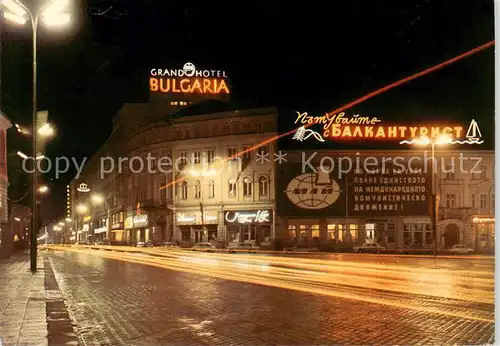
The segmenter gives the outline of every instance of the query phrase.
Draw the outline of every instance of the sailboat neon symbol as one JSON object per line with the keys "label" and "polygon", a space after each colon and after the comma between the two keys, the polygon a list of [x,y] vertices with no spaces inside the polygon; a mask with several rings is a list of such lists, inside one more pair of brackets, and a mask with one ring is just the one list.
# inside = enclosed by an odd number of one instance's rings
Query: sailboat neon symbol
{"label": "sailboat neon symbol", "polygon": [[466,133],[466,140],[459,141],[461,140],[452,141],[451,144],[482,144],[484,141],[481,140],[482,136],[478,124],[473,118]]}

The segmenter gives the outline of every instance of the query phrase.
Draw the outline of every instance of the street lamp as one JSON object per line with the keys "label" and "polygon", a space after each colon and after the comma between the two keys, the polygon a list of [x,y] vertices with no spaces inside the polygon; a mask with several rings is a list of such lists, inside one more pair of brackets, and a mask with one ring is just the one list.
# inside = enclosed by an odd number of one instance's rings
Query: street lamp
{"label": "street lamp", "polygon": [[85,214],[86,213],[88,209],[86,205],[82,204],[80,204],[76,206],[76,209],[77,213],[81,214]]}
{"label": "street lamp", "polygon": [[103,202],[103,197],[101,195],[95,194],[91,196],[91,199],[94,204],[99,204]]}
{"label": "street lamp", "polygon": [[437,210],[438,206],[436,188],[436,166],[434,162],[435,160],[435,149],[436,145],[440,146],[452,143],[452,137],[448,134],[443,134],[433,139],[424,136],[412,141],[414,145],[423,146],[431,146],[431,180],[432,202],[432,231],[434,239],[434,255],[437,255]]}
{"label": "street lamp", "polygon": [[37,132],[38,134],[39,135],[43,137],[50,137],[54,135],[54,128],[48,122],[41,127],[39,128]]}
{"label": "street lamp", "polygon": [[[37,130],[36,120],[37,116],[37,31],[40,17],[46,26],[60,26],[69,23],[70,15],[62,12],[68,7],[68,2],[64,0],[55,0],[49,1],[37,9],[34,13],[25,5],[18,0],[0,0],[0,4],[3,8],[4,18],[16,24],[23,25],[29,20],[32,31],[33,58],[32,65],[32,125],[32,133],[34,134],[32,140],[33,152],[32,156],[36,158],[38,156],[36,136]],[[36,231],[37,219],[36,211],[37,203],[37,174],[35,169],[32,178],[32,219],[31,224],[32,230],[30,250],[30,263],[31,271],[36,272],[37,268],[37,235]]]}
{"label": "street lamp", "polygon": [[38,189],[38,192],[43,193],[47,193],[49,189],[48,188],[47,186],[43,185],[44,186],[40,186]]}

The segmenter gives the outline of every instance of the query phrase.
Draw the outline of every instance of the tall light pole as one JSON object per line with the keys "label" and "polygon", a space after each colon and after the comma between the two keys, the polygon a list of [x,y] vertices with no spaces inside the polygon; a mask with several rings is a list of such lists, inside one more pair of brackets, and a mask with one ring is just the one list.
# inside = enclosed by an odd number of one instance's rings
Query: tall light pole
{"label": "tall light pole", "polygon": [[[4,7],[4,18],[16,24],[23,25],[28,21],[30,22],[32,31],[32,47],[33,51],[32,68],[32,131],[33,135],[32,140],[32,158],[38,157],[37,142],[37,77],[37,34],[39,19],[43,20],[46,26],[61,26],[69,23],[69,14],[61,12],[69,7],[67,0],[53,0],[47,2],[33,11],[18,0],[0,0],[0,4]],[[37,178],[36,161],[32,178],[32,192],[31,229],[30,260],[31,271],[36,272],[37,268],[37,203]]]}
{"label": "tall light pole", "polygon": [[439,146],[449,144],[453,141],[452,140],[451,135],[443,134],[433,139],[426,137],[421,137],[413,141],[412,140],[413,144],[421,146],[431,146],[431,183],[432,199],[431,203],[432,207],[431,218],[432,232],[434,240],[434,255],[437,255],[438,248],[437,247],[437,217],[438,217],[437,213],[438,205],[436,187],[436,166],[434,162],[435,160],[435,149],[436,145]]}

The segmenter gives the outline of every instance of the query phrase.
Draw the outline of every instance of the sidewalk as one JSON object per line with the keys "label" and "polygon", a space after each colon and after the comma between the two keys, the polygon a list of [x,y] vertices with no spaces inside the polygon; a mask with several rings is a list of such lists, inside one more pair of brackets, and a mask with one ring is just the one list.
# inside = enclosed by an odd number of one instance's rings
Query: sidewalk
{"label": "sidewalk", "polygon": [[28,253],[14,255],[8,259],[0,260],[0,346],[21,345],[32,346],[55,345],[77,345],[77,338],[72,326],[57,284],[49,261],[41,256],[38,257],[36,274],[30,271],[30,259]]}
{"label": "sidewalk", "polygon": [[0,309],[1,313],[0,322],[0,338],[3,345],[48,345],[48,337],[46,315],[46,301],[44,280],[45,276],[44,271],[44,265],[42,260],[38,260],[38,271],[33,275],[30,270],[29,256],[25,254],[20,254],[7,259],[0,260]]}

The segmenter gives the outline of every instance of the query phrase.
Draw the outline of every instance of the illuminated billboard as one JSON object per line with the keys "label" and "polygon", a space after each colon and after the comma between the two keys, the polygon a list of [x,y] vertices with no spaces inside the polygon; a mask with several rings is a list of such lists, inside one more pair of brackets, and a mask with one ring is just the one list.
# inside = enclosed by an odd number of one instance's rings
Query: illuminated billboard
{"label": "illuminated billboard", "polygon": [[221,70],[207,70],[197,69],[193,63],[187,62],[182,69],[157,69],[155,68],[150,70],[150,92],[169,94],[218,94],[230,94],[228,86],[227,75],[225,71]]}

